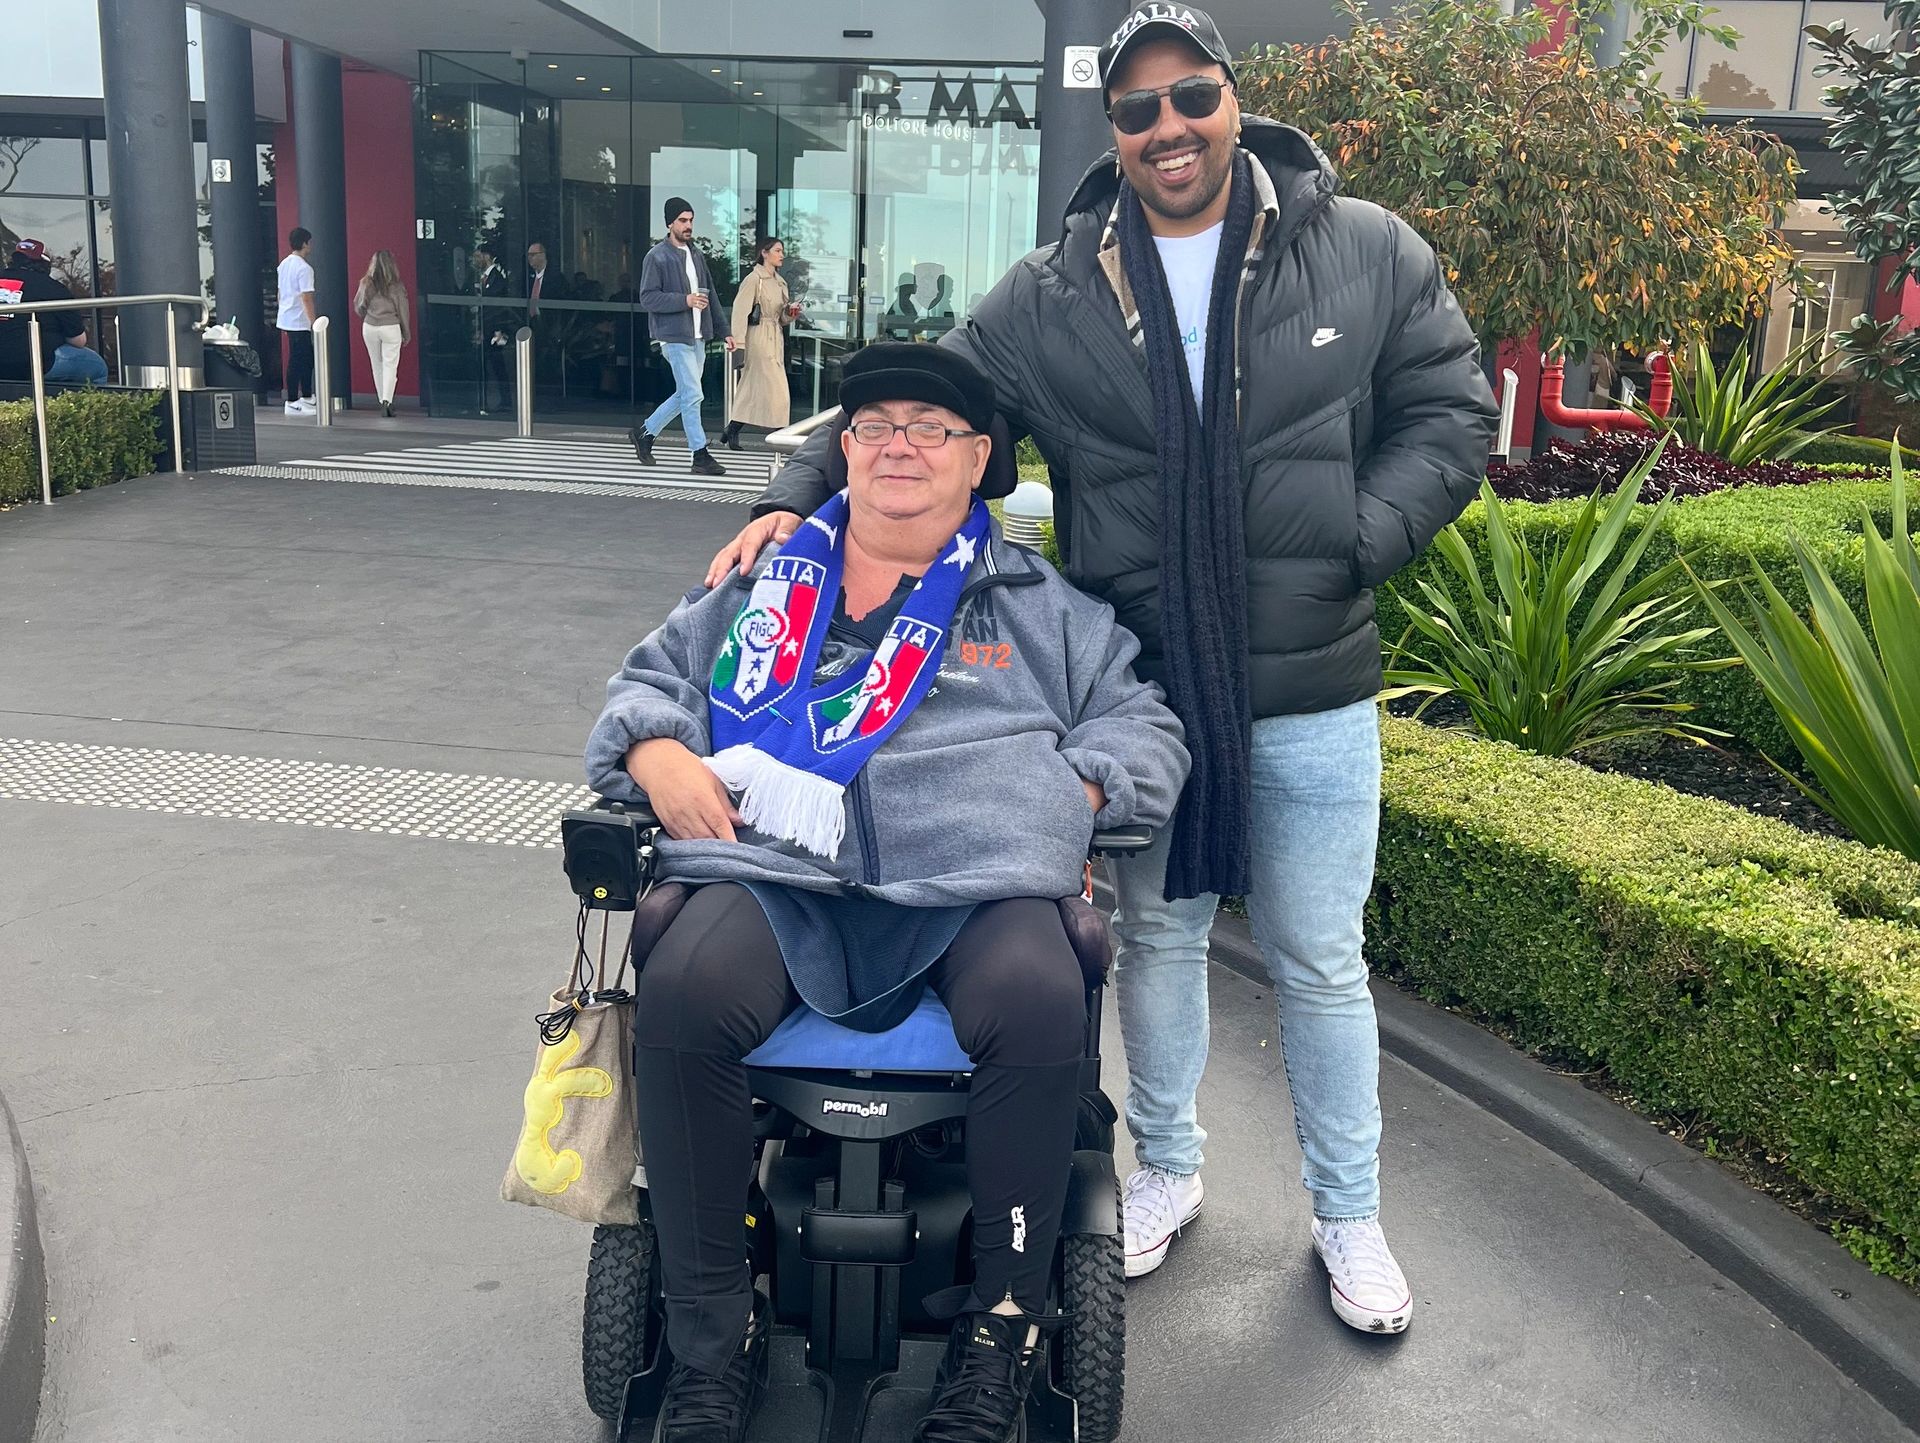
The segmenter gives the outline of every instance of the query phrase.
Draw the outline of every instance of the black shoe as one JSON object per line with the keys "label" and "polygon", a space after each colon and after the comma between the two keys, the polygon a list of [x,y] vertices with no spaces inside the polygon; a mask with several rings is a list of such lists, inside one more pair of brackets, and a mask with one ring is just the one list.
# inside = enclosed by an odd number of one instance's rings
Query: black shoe
{"label": "black shoe", "polygon": [[637,426],[630,429],[629,435],[637,456],[642,463],[648,465],[655,464],[653,449],[653,437]]}
{"label": "black shoe", "polygon": [[744,451],[739,441],[742,429],[741,423],[730,423],[723,434],[723,443],[727,448],[737,452]]}
{"label": "black shoe", "polygon": [[763,1294],[755,1293],[753,1314],[739,1348],[724,1373],[716,1377],[677,1363],[669,1377],[660,1408],[659,1443],[743,1443],[755,1411],[766,1390],[770,1361],[769,1334],[770,1302]]}
{"label": "black shoe", "polygon": [[394,414],[392,401],[382,402],[383,415],[388,418],[392,418]]}
{"label": "black shoe", "polygon": [[708,448],[704,447],[693,453],[690,468],[693,473],[712,476],[723,476],[728,473],[713,456]]}
{"label": "black shoe", "polygon": [[1022,1414],[1029,1393],[1045,1357],[1045,1335],[1059,1324],[1057,1319],[1041,1322],[1041,1336],[1030,1349],[1025,1342],[1036,1319],[974,1312],[957,1319],[939,1374],[933,1403],[912,1436],[915,1443],[1012,1443],[1020,1434]]}

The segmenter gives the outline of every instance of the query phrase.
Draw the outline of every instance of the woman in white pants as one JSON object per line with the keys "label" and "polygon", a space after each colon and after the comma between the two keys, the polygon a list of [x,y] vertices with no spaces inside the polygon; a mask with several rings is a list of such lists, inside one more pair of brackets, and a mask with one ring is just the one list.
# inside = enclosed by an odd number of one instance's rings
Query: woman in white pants
{"label": "woman in white pants", "polygon": [[356,292],[354,308],[363,321],[362,333],[371,361],[377,397],[386,417],[393,416],[393,400],[401,348],[410,340],[410,304],[391,251],[382,249],[375,252]]}

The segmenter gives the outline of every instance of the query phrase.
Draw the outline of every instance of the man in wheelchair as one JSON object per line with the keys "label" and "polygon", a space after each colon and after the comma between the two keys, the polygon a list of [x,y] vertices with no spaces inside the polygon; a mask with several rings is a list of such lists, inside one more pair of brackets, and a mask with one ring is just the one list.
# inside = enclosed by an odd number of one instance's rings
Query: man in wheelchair
{"label": "man in wheelchair", "polygon": [[838,449],[845,487],[753,572],[686,604],[630,654],[587,746],[588,779],[606,797],[645,801],[663,826],[657,874],[696,888],[652,948],[634,988],[639,1122],[673,1358],[657,1436],[671,1443],[740,1443],[766,1382],[769,1304],[754,1292],[742,1235],[756,1140],[746,1058],[801,1004],[856,1031],[883,1032],[911,1013],[928,987],[942,1000],[974,1069],[966,1106],[966,1177],[972,1205],[972,1282],[927,1302],[934,1315],[955,1319],[931,1406],[913,1436],[924,1443],[1004,1443],[1014,1437],[1049,1327],[1047,1292],[1074,1144],[1079,1073],[1087,1042],[1087,987],[1056,903],[1079,892],[1093,829],[1168,820],[1189,767],[1179,721],[1129,667],[1139,647],[1106,606],[1074,590],[1043,560],[1002,540],[982,499],[1012,489],[1012,455],[994,453],[991,383],[967,358],[930,345],[874,344],[846,364]]}

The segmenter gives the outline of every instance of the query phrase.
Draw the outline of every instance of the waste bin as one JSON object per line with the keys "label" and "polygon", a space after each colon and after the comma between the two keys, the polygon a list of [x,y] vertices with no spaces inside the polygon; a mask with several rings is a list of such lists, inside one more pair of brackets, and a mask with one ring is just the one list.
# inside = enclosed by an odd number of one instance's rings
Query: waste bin
{"label": "waste bin", "polygon": [[263,369],[261,357],[252,346],[242,341],[222,342],[208,341],[204,347],[204,364],[205,382],[208,389],[244,391],[250,394],[260,392]]}
{"label": "waste bin", "polygon": [[[181,393],[182,457],[186,470],[203,472],[229,466],[250,465],[257,461],[254,398],[249,390],[201,390]],[[172,469],[171,411],[166,396],[155,394],[155,411],[158,424],[157,468]]]}

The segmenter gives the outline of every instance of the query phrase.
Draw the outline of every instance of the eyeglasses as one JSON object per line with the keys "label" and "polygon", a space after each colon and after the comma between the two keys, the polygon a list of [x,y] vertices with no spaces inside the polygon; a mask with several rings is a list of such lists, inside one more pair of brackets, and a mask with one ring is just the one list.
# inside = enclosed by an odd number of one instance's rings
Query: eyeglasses
{"label": "eyeglasses", "polygon": [[920,449],[935,449],[945,446],[950,438],[978,436],[984,433],[971,430],[953,430],[936,421],[922,420],[901,424],[875,419],[855,421],[849,429],[856,441],[866,446],[881,446],[890,443],[896,433],[904,432],[910,444]]}
{"label": "eyeglasses", "polygon": [[1133,90],[1112,101],[1107,108],[1108,117],[1117,130],[1126,135],[1139,135],[1153,128],[1161,115],[1161,96],[1167,97],[1178,114],[1189,119],[1203,119],[1213,115],[1219,109],[1225,82],[1205,76],[1189,76],[1165,88]]}

